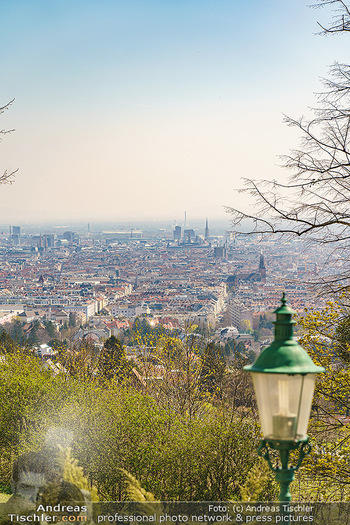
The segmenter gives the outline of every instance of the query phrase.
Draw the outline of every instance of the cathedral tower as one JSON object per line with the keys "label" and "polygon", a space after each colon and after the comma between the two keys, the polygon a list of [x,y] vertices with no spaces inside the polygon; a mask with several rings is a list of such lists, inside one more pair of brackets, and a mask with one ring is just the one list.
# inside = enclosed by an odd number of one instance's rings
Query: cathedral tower
{"label": "cathedral tower", "polygon": [[262,281],[265,282],[266,282],[266,269],[264,259],[264,257],[261,253],[260,258],[259,267],[259,271],[261,278]]}
{"label": "cathedral tower", "polygon": [[209,236],[210,236],[209,232],[208,219],[206,219],[205,232],[205,236],[204,234],[205,240],[205,241],[209,242]]}

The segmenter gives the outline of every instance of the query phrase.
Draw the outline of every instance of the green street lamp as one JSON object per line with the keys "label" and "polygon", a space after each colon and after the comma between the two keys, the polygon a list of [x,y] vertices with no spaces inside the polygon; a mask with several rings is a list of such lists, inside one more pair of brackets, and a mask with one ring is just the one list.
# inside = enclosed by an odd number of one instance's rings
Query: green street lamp
{"label": "green street lamp", "polygon": [[[304,457],[309,453],[311,448],[308,442],[307,429],[315,383],[316,374],[324,372],[324,368],[315,365],[307,353],[293,338],[293,324],[292,316],[295,312],[286,305],[285,293],[283,293],[282,306],[275,310],[277,318],[275,322],[275,338],[271,345],[263,350],[252,365],[243,367],[247,371],[252,372],[253,382],[257,400],[259,414],[264,438],[260,443],[258,454],[268,461],[269,466],[275,473],[276,480],[280,485],[279,501],[288,503],[292,498],[288,487],[294,478],[294,472],[299,468]],[[279,451],[281,466],[275,467],[270,459],[269,448]],[[295,466],[289,466],[289,455],[292,450],[299,450],[299,456]]]}

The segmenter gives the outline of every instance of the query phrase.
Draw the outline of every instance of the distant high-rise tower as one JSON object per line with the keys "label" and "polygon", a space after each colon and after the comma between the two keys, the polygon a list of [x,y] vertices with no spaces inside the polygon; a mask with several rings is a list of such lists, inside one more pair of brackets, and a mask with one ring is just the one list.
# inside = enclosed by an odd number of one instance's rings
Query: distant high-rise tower
{"label": "distant high-rise tower", "polygon": [[12,226],[12,241],[14,245],[19,245],[20,243],[20,237],[21,227],[19,226]]}
{"label": "distant high-rise tower", "polygon": [[260,258],[259,267],[259,271],[261,278],[261,280],[265,282],[266,280],[266,269],[264,259],[264,257],[261,253]]}
{"label": "distant high-rise tower", "polygon": [[194,242],[195,238],[195,233],[193,229],[186,229],[188,230],[184,230],[183,235],[184,233],[184,243],[190,243]]}
{"label": "distant high-rise tower", "polygon": [[174,234],[174,240],[176,241],[180,241],[181,239],[181,226],[175,226],[173,234]]}
{"label": "distant high-rise tower", "polygon": [[44,234],[43,239],[44,237],[44,245],[46,248],[49,247],[54,247],[54,234]]}
{"label": "distant high-rise tower", "polygon": [[209,239],[210,234],[209,233],[208,219],[206,219],[205,232],[205,241],[208,241]]}

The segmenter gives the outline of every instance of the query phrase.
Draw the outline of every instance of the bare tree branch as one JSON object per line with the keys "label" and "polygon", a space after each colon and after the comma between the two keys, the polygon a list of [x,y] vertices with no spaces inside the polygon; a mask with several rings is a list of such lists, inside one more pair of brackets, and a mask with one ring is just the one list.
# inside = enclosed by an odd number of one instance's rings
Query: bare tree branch
{"label": "bare tree branch", "polygon": [[14,181],[14,177],[17,172],[18,172],[19,168],[17,168],[17,169],[10,172],[9,173],[6,169],[5,172],[1,175],[0,176],[0,184],[12,184]]}
{"label": "bare tree branch", "polygon": [[[11,171],[5,170],[0,176],[0,184],[12,184],[14,181],[14,176],[18,170],[18,169]],[[1,107],[0,108],[0,115],[4,113],[11,106],[14,101],[14,99],[13,99],[5,105]],[[3,136],[8,134],[14,131],[14,129],[10,129],[12,130],[0,130],[0,141],[2,140]]]}
{"label": "bare tree branch", "polygon": [[320,33],[324,35],[350,31],[350,9],[348,5],[342,0],[318,0],[318,3],[310,6],[310,7],[315,8],[325,7],[330,5],[336,7],[333,10],[335,14],[333,17],[333,21],[327,28],[318,22],[318,24],[322,30]]}
{"label": "bare tree branch", "polygon": [[[254,197],[256,213],[250,214],[233,207],[227,207],[227,211],[231,214],[233,225],[238,226],[246,219],[253,221],[254,227],[247,233],[278,233],[287,235],[310,236],[319,242],[337,242],[344,234],[343,229],[350,228],[350,66],[335,63],[330,70],[331,78],[324,81],[326,91],[320,95],[318,107],[313,109],[314,117],[310,121],[303,118],[298,120],[285,116],[286,125],[298,128],[302,132],[301,147],[282,157],[283,166],[292,172],[287,184],[276,181],[244,179],[245,188],[240,190]],[[341,97],[337,91],[337,86],[341,86]]]}

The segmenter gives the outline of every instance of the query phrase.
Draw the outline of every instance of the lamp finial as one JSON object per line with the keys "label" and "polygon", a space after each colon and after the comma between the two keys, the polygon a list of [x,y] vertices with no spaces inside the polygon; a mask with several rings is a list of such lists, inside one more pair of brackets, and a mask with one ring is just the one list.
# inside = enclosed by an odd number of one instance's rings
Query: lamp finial
{"label": "lamp finial", "polygon": [[283,291],[282,296],[281,303],[282,301],[282,306],[285,306],[287,301],[285,297],[285,291]]}

